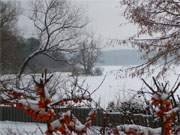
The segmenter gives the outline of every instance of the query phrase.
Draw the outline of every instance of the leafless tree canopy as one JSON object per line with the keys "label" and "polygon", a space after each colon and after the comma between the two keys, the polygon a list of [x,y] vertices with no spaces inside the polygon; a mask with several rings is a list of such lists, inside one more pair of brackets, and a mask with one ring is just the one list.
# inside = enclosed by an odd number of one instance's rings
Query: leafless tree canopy
{"label": "leafless tree canopy", "polygon": [[[158,62],[163,65],[162,68],[161,73],[163,73],[173,64],[179,64],[180,56],[180,1],[176,0],[125,0],[121,0],[121,4],[125,7],[124,16],[132,23],[136,24],[138,27],[138,34],[132,37],[128,40],[132,45],[136,47],[142,52],[143,52],[143,57],[146,61],[146,62],[138,67],[139,74],[141,74],[145,72],[145,70],[150,68],[150,66],[155,64]],[[150,38],[144,39],[139,37],[143,35],[146,35]]]}
{"label": "leafless tree canopy", "polygon": [[68,1],[64,0],[35,0],[33,4],[33,14],[31,18],[30,18],[33,22],[38,31],[38,34],[40,42],[40,46],[38,50],[37,50],[26,59],[21,68],[19,73],[19,77],[22,74],[26,66],[31,59],[37,55],[42,54],[48,56],[53,59],[57,59],[49,55],[54,51],[67,52],[71,52],[75,50],[77,46],[76,45],[77,40],[80,32],[80,29],[84,27],[86,25],[85,21],[82,20],[82,16],[79,9]]}
{"label": "leafless tree canopy", "polygon": [[0,1],[0,29],[2,33],[2,30],[6,29],[6,31],[10,30],[11,29],[12,31],[12,27],[13,29],[17,20],[18,9],[17,11],[17,9],[13,4],[17,5],[15,4],[17,3],[5,2]]}
{"label": "leafless tree canopy", "polygon": [[80,43],[79,49],[79,53],[77,57],[77,64],[78,62],[81,66],[82,65],[84,73],[87,74],[92,74],[92,70],[94,66],[97,61],[100,54],[100,47],[99,49],[98,44],[99,42],[94,38],[96,37],[91,36],[88,34],[87,34]]}

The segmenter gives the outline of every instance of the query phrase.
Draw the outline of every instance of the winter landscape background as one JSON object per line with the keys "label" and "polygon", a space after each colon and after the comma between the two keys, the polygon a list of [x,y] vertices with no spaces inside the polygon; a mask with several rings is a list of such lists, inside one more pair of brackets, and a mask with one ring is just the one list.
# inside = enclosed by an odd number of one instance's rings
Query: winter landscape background
{"label": "winter landscape background", "polygon": [[[36,0],[2,0],[0,3],[0,17],[1,21],[0,32],[0,108],[12,107],[20,110],[38,122],[13,122],[9,119],[0,122],[0,134],[4,135],[8,135],[12,134],[17,135],[27,134],[42,135],[42,134],[51,135],[57,134],[62,135],[99,135],[180,135],[180,92],[179,88],[180,84],[180,62],[179,58],[180,54],[180,2],[167,0],[163,1],[159,0],[155,1],[151,0],[144,2],[137,0],[130,1],[126,0]],[[74,108],[83,109],[91,109],[86,117],[83,122],[76,116],[72,113]],[[121,115],[128,119],[125,123],[116,123],[109,120]],[[7,116],[3,116],[4,112],[0,112],[0,120],[9,116],[13,119],[13,112],[7,112]],[[103,113],[101,119],[96,118],[99,110]],[[98,121],[101,125],[93,125],[93,120]],[[136,124],[136,122],[142,120],[146,121],[142,124]],[[70,109],[57,112],[59,108]],[[14,7],[14,11],[8,14],[8,12]],[[34,1],[34,7],[31,5]]]}

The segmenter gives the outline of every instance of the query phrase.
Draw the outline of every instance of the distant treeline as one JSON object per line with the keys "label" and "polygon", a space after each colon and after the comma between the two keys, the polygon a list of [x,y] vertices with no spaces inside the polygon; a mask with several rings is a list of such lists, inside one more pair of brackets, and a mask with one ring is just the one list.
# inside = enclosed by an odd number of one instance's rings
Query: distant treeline
{"label": "distant treeline", "polygon": [[[26,39],[22,38],[14,38],[13,40],[12,36],[9,40],[3,42],[2,41],[0,45],[1,51],[0,64],[1,68],[0,72],[1,74],[10,73],[17,73],[20,68],[21,65],[27,57],[37,49],[39,49],[38,48],[40,44],[39,40],[33,37]],[[67,67],[66,63],[60,62],[56,62],[47,57],[43,55],[39,55],[29,62],[28,67],[27,65],[26,73],[33,72],[42,72],[43,69],[47,67],[48,71],[61,71],[66,69],[67,71]],[[55,57],[64,57],[63,55],[59,53],[54,53]]]}

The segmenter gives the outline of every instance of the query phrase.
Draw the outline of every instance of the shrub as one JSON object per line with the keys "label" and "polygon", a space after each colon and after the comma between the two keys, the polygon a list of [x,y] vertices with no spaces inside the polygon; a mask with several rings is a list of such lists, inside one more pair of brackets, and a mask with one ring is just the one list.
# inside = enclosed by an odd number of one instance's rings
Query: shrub
{"label": "shrub", "polygon": [[103,68],[97,67],[95,69],[94,67],[93,74],[93,75],[100,76],[103,74]]}

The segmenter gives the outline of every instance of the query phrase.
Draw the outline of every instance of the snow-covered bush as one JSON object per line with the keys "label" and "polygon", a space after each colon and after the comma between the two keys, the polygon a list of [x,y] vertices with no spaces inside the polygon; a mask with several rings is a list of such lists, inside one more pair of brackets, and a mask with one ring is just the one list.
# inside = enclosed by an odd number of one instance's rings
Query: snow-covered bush
{"label": "snow-covered bush", "polygon": [[72,71],[71,70],[72,75],[76,76],[81,75],[89,76],[87,75],[95,76],[99,76],[103,75],[103,71],[104,69],[100,67],[97,67],[93,68],[91,74],[86,74],[84,71],[83,67],[77,64],[78,65],[73,66]]}
{"label": "snow-covered bush", "polygon": [[[34,77],[33,78],[33,82],[34,88],[32,88],[28,85],[25,90],[19,89],[16,86],[15,88],[11,85],[6,85],[6,82],[1,81],[2,87],[1,85],[2,95],[1,93],[2,100],[0,104],[5,105],[9,105],[22,110],[27,114],[31,116],[33,120],[39,121],[43,122],[47,124],[47,129],[45,133],[47,135],[51,135],[54,133],[58,133],[63,134],[65,135],[74,133],[81,134],[86,133],[87,129],[91,126],[92,121],[94,120],[96,116],[96,112],[94,110],[90,111],[86,118],[83,119],[85,119],[85,123],[83,124],[77,119],[71,111],[72,110],[68,110],[62,113],[56,112],[55,109],[58,106],[62,106],[65,104],[76,104],[84,102],[90,102],[91,100],[90,95],[79,86],[78,89],[79,90],[81,89],[82,93],[78,95],[78,93],[71,93],[71,96],[64,96],[57,100],[56,101],[52,100],[52,99],[49,88],[48,89],[47,85],[50,81],[52,79],[53,75],[47,75],[47,71],[45,71],[45,73],[38,79]],[[79,84],[75,84],[73,88],[73,92],[75,91],[78,85]]]}
{"label": "snow-covered bush", "polygon": [[77,76],[78,75],[83,74],[83,68],[79,65],[75,65],[72,67],[72,71],[71,72],[73,76]]}
{"label": "snow-covered bush", "polygon": [[105,110],[112,112],[120,112],[122,114],[144,114],[146,113],[144,107],[144,105],[137,102],[128,101],[124,102],[126,101],[122,102],[121,102],[117,104],[113,103],[115,102],[110,102],[108,105],[107,109]]}
{"label": "snow-covered bush", "polygon": [[151,100],[150,99],[149,104],[151,107],[150,109],[152,110],[153,114],[156,118],[156,119],[160,121],[161,125],[161,133],[164,135],[172,135],[173,133],[173,121],[178,118],[176,117],[178,114],[179,113],[176,113],[180,111],[180,106],[178,105],[173,105],[174,95],[178,88],[179,88],[180,84],[178,81],[179,77],[171,89],[169,88],[171,90],[168,90],[168,83],[163,84],[158,81],[153,77],[154,87],[152,87],[143,79],[144,82],[149,89],[150,90]]}
{"label": "snow-covered bush", "polygon": [[[109,134],[115,134],[136,135],[147,135],[152,134],[152,135],[156,134],[161,135],[159,134],[165,135],[169,135],[178,134],[179,130],[175,124],[178,124],[174,122],[179,117],[178,112],[180,112],[180,105],[175,98],[175,94],[178,89],[180,85],[180,82],[178,81],[179,77],[171,89],[170,87],[169,89],[168,83],[161,83],[158,81],[153,77],[154,84],[155,85],[151,87],[143,78],[143,81],[145,84],[150,90],[151,91],[144,91],[138,92],[138,94],[142,94],[145,100],[146,105],[147,104],[145,108],[144,109],[144,105],[138,104],[135,102],[123,102],[120,104],[115,104],[114,102],[110,102],[108,106],[107,111],[114,112],[118,112],[121,114],[125,115],[129,118],[130,115],[137,116],[136,114],[140,114],[143,117],[148,118],[148,117],[152,118],[154,124],[154,122],[158,123],[159,128],[154,128],[150,127],[150,125],[149,121],[147,121],[147,125],[145,125],[146,127],[139,126],[134,123],[132,119],[131,123],[135,124],[133,125],[128,125],[130,124],[112,127],[107,124],[103,124],[106,125],[101,129],[102,133],[104,133],[108,128],[108,131],[106,131],[111,133]],[[150,95],[150,99],[145,99],[145,94],[149,94]]]}
{"label": "snow-covered bush", "polygon": [[98,76],[104,75],[103,74],[103,68],[97,67],[96,66],[93,70],[93,75]]}
{"label": "snow-covered bush", "polygon": [[141,114],[139,113],[144,114],[145,114],[144,108],[143,105],[137,102],[133,102],[129,101],[130,102],[122,102],[120,108],[119,106],[119,111],[123,113],[132,114]]}

